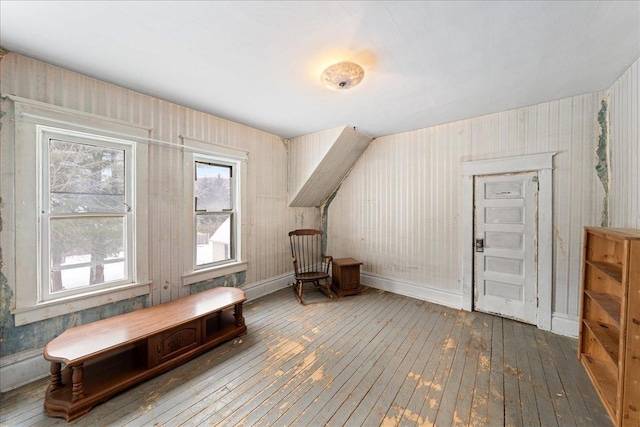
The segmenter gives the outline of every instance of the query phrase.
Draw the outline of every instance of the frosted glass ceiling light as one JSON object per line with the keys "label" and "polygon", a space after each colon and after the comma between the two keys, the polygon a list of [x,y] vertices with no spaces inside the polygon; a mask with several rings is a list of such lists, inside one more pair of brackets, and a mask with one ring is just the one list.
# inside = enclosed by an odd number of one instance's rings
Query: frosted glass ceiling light
{"label": "frosted glass ceiling light", "polygon": [[333,65],[324,70],[321,76],[322,83],[328,88],[334,90],[345,90],[356,86],[364,79],[364,69],[355,63],[347,62],[342,62]]}

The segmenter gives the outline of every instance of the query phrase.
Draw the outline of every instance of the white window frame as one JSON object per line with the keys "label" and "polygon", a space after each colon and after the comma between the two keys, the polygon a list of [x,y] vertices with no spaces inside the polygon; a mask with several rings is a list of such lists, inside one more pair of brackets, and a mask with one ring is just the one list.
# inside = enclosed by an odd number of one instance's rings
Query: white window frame
{"label": "white window frame", "polygon": [[192,213],[194,232],[192,243],[194,254],[197,252],[197,222],[198,216],[213,213],[227,213],[231,215],[231,237],[230,235],[231,244],[230,253],[233,254],[228,260],[219,261],[200,265],[197,264],[197,255],[192,258],[193,263],[192,267],[193,271],[213,268],[237,262],[238,259],[236,247],[239,239],[236,233],[238,213],[238,199],[236,195],[240,192],[236,188],[239,184],[238,176],[239,170],[239,165],[237,161],[233,162],[216,157],[198,154],[193,154],[194,172],[192,183],[195,187],[196,164],[199,163],[216,166],[231,167],[231,196],[232,202],[230,211],[201,211],[197,210],[197,201],[194,195],[192,205],[193,206]]}
{"label": "white window frame", "polygon": [[[221,145],[181,136],[184,147],[184,177],[183,198],[185,221],[184,241],[185,254],[183,280],[183,285],[187,286],[195,283],[247,270],[247,262],[243,259],[242,230],[242,220],[243,202],[242,198],[243,188],[246,182],[246,164],[248,160],[248,152],[229,146]],[[233,251],[234,257],[230,260],[198,266],[196,256],[196,247],[197,237],[194,187],[195,171],[195,162],[200,162],[223,165],[232,167],[232,193],[234,216],[231,239],[235,247]]]}
{"label": "white window frame", "polygon": [[[3,221],[7,225],[0,234],[1,246],[5,251],[5,263],[3,271],[14,294],[10,305],[16,327],[54,317],[148,294],[150,290],[148,247],[148,227],[139,226],[132,230],[135,263],[132,267],[132,282],[102,289],[86,288],[84,292],[68,295],[52,300],[44,300],[41,289],[42,283],[42,171],[40,138],[43,131],[54,131],[61,134],[73,134],[102,139],[130,140],[135,153],[134,178],[135,223],[145,225],[148,214],[148,146],[142,140],[149,137],[150,128],[6,94],[3,101],[3,111],[7,112],[1,129],[3,142],[0,149],[2,176],[0,183],[0,193],[4,202]],[[13,251],[15,258],[6,257]]]}
{"label": "white window frame", "polygon": [[[104,289],[112,289],[124,285],[135,283],[136,275],[135,262],[136,258],[135,247],[135,237],[136,223],[135,213],[137,208],[135,200],[135,169],[136,159],[134,142],[45,126],[37,125],[37,131],[40,157],[38,170],[40,174],[40,199],[41,203],[37,210],[41,213],[41,233],[39,239],[41,244],[40,261],[41,273],[40,271],[39,302],[52,301],[66,297]],[[126,227],[124,245],[126,278],[120,281],[104,283],[76,289],[50,293],[51,260],[50,253],[50,227],[51,219],[80,217],[78,215],[54,214],[50,213],[50,178],[49,143],[52,139],[66,142],[93,145],[108,148],[124,150],[125,154],[125,204],[121,215],[125,220]],[[103,216],[98,213],[92,216]]]}

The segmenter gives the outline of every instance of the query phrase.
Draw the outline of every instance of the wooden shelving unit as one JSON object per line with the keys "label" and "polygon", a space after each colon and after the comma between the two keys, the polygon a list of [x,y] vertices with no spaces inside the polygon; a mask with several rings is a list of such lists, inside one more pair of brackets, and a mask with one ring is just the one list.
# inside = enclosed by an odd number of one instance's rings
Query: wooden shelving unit
{"label": "wooden shelving unit", "polygon": [[615,426],[621,427],[640,426],[640,230],[585,227],[578,355],[604,404]]}

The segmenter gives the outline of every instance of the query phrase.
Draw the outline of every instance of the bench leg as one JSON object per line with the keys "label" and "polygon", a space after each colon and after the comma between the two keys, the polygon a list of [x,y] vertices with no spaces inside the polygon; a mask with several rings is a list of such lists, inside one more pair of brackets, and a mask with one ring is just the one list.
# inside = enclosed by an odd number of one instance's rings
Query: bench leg
{"label": "bench leg", "polygon": [[51,362],[50,369],[50,390],[53,391],[59,389],[63,387],[61,371],[61,363],[55,362]]}
{"label": "bench leg", "polygon": [[234,315],[236,319],[236,326],[240,327],[244,326],[244,323],[242,303],[234,305]]}
{"label": "bench leg", "polygon": [[83,381],[84,377],[83,364],[72,367],[72,403],[84,397],[84,392]]}

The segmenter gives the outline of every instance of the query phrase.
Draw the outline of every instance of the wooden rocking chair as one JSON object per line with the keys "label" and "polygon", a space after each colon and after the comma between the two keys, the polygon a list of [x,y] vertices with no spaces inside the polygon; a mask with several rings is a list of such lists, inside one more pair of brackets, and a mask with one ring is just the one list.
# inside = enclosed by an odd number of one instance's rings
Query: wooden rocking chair
{"label": "wooden rocking chair", "polygon": [[[329,266],[332,260],[332,256],[327,256],[322,253],[322,231],[309,229],[302,229],[289,232],[290,242],[293,261],[295,282],[293,285],[293,290],[296,297],[301,304],[304,304],[303,295],[304,283],[311,282],[320,290],[330,298],[333,298],[330,288],[329,279]],[[320,280],[324,280],[324,288],[320,284]]]}

